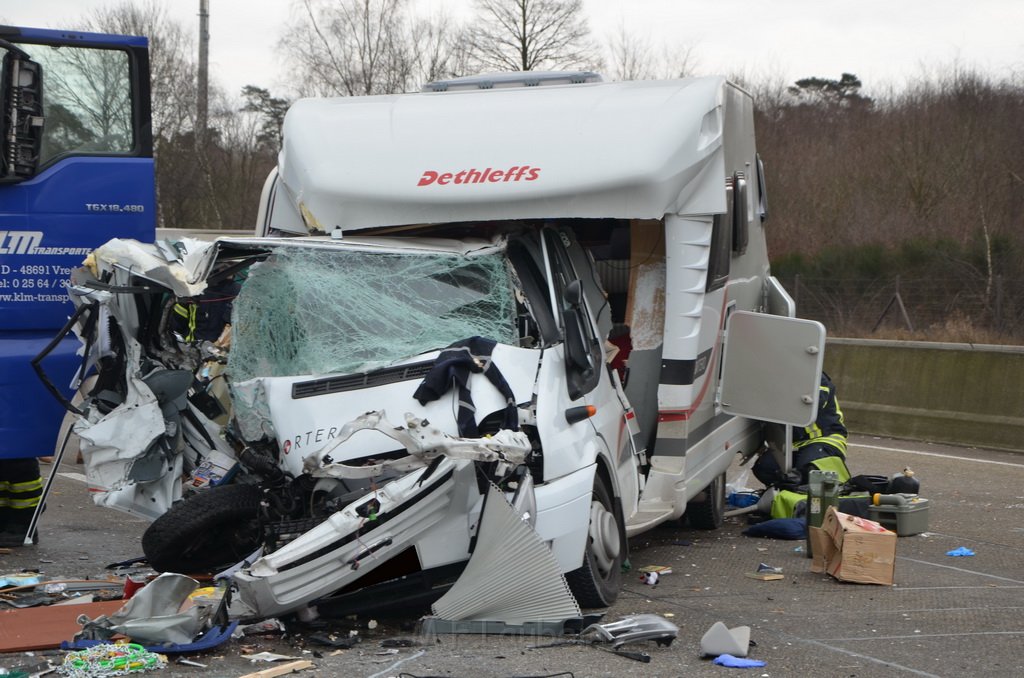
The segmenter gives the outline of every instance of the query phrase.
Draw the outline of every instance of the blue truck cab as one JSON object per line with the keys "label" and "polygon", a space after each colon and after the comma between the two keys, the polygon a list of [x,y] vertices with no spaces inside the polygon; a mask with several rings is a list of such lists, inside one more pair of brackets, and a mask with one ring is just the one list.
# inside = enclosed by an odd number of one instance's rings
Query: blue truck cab
{"label": "blue truck cab", "polygon": [[[113,238],[129,238],[147,242],[154,241],[156,213],[147,38],[139,37],[0,26],[0,341],[0,459],[51,455],[65,409],[49,394],[31,364],[75,311],[66,290],[68,275],[93,249]],[[61,341],[46,356],[43,369],[65,398],[72,394],[81,358],[75,354],[81,344],[72,336]]]}

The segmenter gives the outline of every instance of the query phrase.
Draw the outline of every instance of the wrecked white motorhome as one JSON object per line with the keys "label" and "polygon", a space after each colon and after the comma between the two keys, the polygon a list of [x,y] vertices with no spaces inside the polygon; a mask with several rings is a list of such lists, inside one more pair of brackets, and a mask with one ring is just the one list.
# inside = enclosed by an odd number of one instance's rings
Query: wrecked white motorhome
{"label": "wrecked white motorhome", "polygon": [[89,383],[75,426],[97,503],[156,519],[143,540],[146,554],[158,569],[186,571],[241,562],[233,576],[239,599],[258,616],[278,614],[362,590],[377,590],[435,574],[455,577],[473,550],[487,487],[497,485],[546,544],[583,607],[608,606],[618,593],[627,537],[686,514],[696,527],[713,528],[722,522],[725,472],[737,453],[751,453],[781,434],[773,449],[783,458],[789,448],[782,423],[805,425],[814,417],[824,336],[819,324],[793,318],[792,300],[770,275],[763,226],[766,209],[763,171],[754,144],[752,100],[720,77],[625,84],[527,73],[527,77],[437,83],[418,94],[298,101],[287,114],[280,162],[264,189],[258,237],[148,244],[115,240],[97,250],[72,279]]}

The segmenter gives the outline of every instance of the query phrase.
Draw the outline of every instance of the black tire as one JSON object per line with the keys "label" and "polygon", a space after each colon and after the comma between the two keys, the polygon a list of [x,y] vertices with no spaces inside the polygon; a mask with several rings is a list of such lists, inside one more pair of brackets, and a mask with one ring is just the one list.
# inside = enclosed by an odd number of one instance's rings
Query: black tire
{"label": "black tire", "polygon": [[718,476],[706,487],[697,501],[688,503],[686,513],[690,526],[699,530],[712,530],[720,528],[724,522],[725,504],[725,495],[726,475],[723,473]]}
{"label": "black tire", "polygon": [[236,563],[254,551],[260,545],[259,510],[261,491],[257,486],[240,484],[213,487],[195,494],[176,504],[151,524],[142,536],[142,548],[150,566],[160,572],[192,573],[209,571]]}
{"label": "black tire", "polygon": [[581,567],[567,574],[565,579],[581,608],[610,607],[618,597],[622,579],[622,565],[625,557],[626,543],[624,527],[615,508],[611,492],[602,476],[599,472],[595,478],[592,498],[588,539]]}

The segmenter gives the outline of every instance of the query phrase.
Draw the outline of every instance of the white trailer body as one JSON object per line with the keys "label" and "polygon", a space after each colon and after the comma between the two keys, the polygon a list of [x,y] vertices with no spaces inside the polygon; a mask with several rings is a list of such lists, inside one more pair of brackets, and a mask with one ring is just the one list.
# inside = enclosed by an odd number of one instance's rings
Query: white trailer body
{"label": "white trailer body", "polygon": [[[816,411],[825,330],[819,324],[793,318],[793,301],[770,275],[764,235],[764,175],[754,144],[753,105],[749,95],[719,77],[656,82],[555,84],[557,79],[527,74],[538,86],[517,86],[499,78],[484,90],[456,80],[431,93],[298,101],[285,117],[283,150],[263,190],[256,237],[154,244],[114,241],[98,249],[73,278],[72,297],[85,312],[76,328],[85,343],[85,370],[96,366],[99,382],[75,412],[95,501],[154,519],[152,546],[169,562],[180,562],[168,547],[178,497],[238,496],[277,513],[250,519],[230,506],[205,533],[265,548],[233,574],[240,600],[257,616],[283,614],[337,593],[462,564],[472,554],[484,500],[483,481],[498,484],[545,544],[582,605],[607,606],[618,593],[627,537],[689,512],[692,525],[711,528],[721,520],[725,471],[737,453],[754,451],[772,436],[766,422],[806,426]],[[242,489],[181,487],[180,474],[207,460],[237,455],[248,474],[236,482],[261,489],[260,503]],[[196,312],[227,288],[235,298],[229,352],[194,337]],[[417,396],[446,359],[468,345],[479,370],[431,402]],[[210,356],[228,364],[222,378],[208,375]],[[262,534],[226,528],[257,521]],[[774,450],[787,464],[784,434]]]}

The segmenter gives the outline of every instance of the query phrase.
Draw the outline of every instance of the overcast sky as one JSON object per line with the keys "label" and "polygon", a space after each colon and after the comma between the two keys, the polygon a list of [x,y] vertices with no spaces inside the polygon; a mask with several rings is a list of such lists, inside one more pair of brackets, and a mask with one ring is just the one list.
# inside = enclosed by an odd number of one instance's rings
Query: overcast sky
{"label": "overcast sky", "polygon": [[[1024,0],[582,0],[594,36],[604,42],[623,25],[631,35],[656,41],[690,46],[700,73],[744,74],[750,77],[781,77],[785,83],[809,76],[836,78],[844,71],[860,76],[868,92],[958,64],[979,69],[997,79],[1013,75],[1024,78]],[[211,75],[233,94],[249,83],[288,93],[288,73],[275,47],[280,29],[293,5],[292,0],[210,0]],[[0,19],[14,25],[75,29],[79,18],[93,8],[120,4],[123,0],[0,0]],[[414,0],[415,7],[430,13],[441,7],[457,18],[467,19],[472,0]],[[171,16],[187,26],[197,28],[199,0],[164,0]]]}

